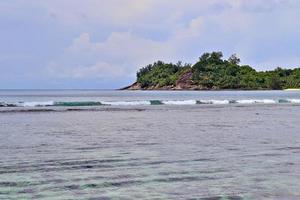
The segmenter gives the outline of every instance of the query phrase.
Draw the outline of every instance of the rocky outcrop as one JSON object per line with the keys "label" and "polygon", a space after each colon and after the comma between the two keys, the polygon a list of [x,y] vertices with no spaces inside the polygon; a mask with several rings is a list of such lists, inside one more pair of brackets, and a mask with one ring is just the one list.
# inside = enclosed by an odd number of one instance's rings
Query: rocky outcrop
{"label": "rocky outcrop", "polygon": [[158,85],[154,85],[147,87],[142,87],[140,83],[136,82],[129,86],[120,89],[123,90],[196,90],[205,89],[200,86],[195,84],[192,79],[193,73],[193,72],[189,70],[182,74],[180,76],[176,82],[176,84],[174,85],[164,86],[162,87],[157,84]]}
{"label": "rocky outcrop", "polygon": [[176,84],[175,89],[179,90],[183,90],[192,89],[196,86],[192,80],[193,73],[190,71],[186,71],[188,72],[183,73],[176,82]]}
{"label": "rocky outcrop", "polygon": [[140,83],[136,82],[131,85],[120,89],[121,90],[141,90],[142,88]]}

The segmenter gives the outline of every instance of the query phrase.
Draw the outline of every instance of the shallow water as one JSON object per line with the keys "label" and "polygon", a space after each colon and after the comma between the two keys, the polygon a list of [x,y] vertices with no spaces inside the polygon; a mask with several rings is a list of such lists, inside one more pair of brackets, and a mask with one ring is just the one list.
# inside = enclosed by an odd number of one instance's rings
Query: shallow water
{"label": "shallow water", "polygon": [[[163,105],[115,106],[80,109],[60,112],[29,111],[23,112],[4,112],[0,114],[0,199],[222,199],[300,199],[300,123],[300,106],[296,104],[284,104],[230,105]],[[5,97],[28,101],[29,95],[15,95]],[[56,95],[58,100],[69,97]],[[37,95],[34,100],[40,101],[42,97]],[[130,96],[131,100],[142,99]],[[216,95],[214,99],[224,99]],[[174,99],[172,95],[164,98]],[[292,99],[299,94],[293,93]],[[87,99],[92,97],[78,97]],[[106,97],[110,101],[119,99],[110,99]],[[161,94],[156,94],[162,99]]]}

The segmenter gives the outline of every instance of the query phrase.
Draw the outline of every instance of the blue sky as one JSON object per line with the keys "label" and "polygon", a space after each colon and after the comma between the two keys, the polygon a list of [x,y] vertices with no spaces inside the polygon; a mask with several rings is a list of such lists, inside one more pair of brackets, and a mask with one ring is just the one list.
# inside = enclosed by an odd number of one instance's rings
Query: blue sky
{"label": "blue sky", "polygon": [[287,67],[300,67],[300,1],[296,0],[162,0],[47,0],[40,1],[33,0],[0,0],[0,89],[31,89],[61,89],[65,88],[76,89],[91,88],[89,89],[118,88],[134,82],[137,69],[157,60],[163,60],[169,62],[176,62],[180,59],[184,62],[194,63],[203,52],[216,50],[223,51],[225,58],[236,52],[241,59],[243,64],[250,64],[258,70],[265,70],[272,69],[278,66]]}

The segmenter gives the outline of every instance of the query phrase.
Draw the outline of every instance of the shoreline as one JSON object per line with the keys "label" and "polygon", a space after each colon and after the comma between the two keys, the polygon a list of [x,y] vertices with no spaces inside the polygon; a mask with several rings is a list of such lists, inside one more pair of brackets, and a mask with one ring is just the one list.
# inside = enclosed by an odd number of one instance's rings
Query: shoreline
{"label": "shoreline", "polygon": [[166,88],[158,89],[130,89],[130,86],[127,87],[116,89],[116,91],[300,91],[300,89],[174,89],[176,88],[170,89],[164,89]]}

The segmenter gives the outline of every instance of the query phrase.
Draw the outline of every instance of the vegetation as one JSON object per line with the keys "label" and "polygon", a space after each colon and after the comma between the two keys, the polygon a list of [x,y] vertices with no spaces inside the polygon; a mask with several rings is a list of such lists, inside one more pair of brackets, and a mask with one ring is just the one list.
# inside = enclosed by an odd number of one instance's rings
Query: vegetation
{"label": "vegetation", "polygon": [[163,61],[159,61],[152,64],[151,64],[141,69],[137,73],[137,82],[141,84],[143,88],[145,88],[158,85],[159,87],[170,86],[175,85],[177,80],[184,70],[184,69],[188,69],[192,66],[188,64],[182,64],[182,62],[178,62],[177,64],[167,63],[161,62]]}
{"label": "vegetation", "polygon": [[159,61],[140,69],[137,73],[137,83],[141,85],[141,89],[155,88],[157,89],[165,87],[175,88],[178,80],[187,73],[191,73],[193,75],[189,79],[189,84],[192,83],[194,89],[243,89],[247,90],[266,89],[300,88],[300,68],[292,69],[284,69],[279,67],[272,71],[259,72],[247,65],[240,65],[240,59],[235,54],[224,60],[222,52],[213,52],[211,53],[204,53],[196,64],[192,65],[179,62],[176,64],[166,63]]}

